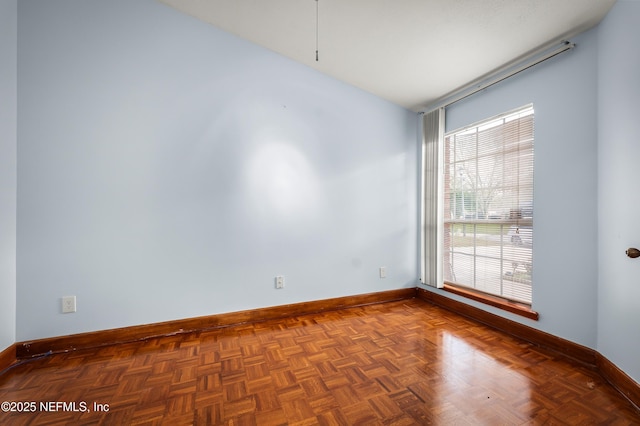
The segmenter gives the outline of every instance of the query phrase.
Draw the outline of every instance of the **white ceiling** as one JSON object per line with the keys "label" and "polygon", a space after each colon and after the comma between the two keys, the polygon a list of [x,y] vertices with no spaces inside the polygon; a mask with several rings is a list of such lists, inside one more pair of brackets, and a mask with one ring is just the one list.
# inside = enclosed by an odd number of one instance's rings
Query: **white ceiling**
{"label": "white ceiling", "polygon": [[[420,111],[424,106],[514,59],[547,44],[561,41],[597,25],[616,0],[159,0],[177,9],[218,27],[411,110]],[[316,5],[318,10],[318,40],[319,60],[316,62]]]}

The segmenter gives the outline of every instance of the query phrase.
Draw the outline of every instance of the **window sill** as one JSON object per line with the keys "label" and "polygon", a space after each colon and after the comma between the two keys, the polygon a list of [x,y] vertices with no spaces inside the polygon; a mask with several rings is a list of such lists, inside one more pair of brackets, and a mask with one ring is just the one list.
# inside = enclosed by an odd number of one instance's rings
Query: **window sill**
{"label": "window sill", "polygon": [[505,300],[501,298],[489,295],[469,289],[465,289],[445,283],[442,290],[486,304],[537,321],[539,318],[538,312],[532,310],[529,306],[522,304]]}

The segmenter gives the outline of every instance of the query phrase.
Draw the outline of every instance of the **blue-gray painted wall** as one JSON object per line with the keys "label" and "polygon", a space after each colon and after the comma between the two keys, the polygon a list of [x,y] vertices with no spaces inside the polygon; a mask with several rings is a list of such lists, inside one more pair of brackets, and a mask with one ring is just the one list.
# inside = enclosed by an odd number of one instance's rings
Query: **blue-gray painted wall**
{"label": "blue-gray painted wall", "polygon": [[514,315],[503,314],[500,310],[489,308],[493,312],[594,349],[597,341],[597,186],[597,30],[591,30],[571,40],[577,44],[573,50],[556,57],[447,108],[447,129],[453,129],[532,103],[535,111],[534,235],[533,283],[532,308],[541,314],[538,322]]}
{"label": "blue-gray painted wall", "polygon": [[[28,0],[19,2],[18,64],[19,68],[18,237],[17,341],[415,286],[417,280],[416,159],[416,114],[175,11],[155,1]],[[61,314],[60,297],[67,295],[77,296],[77,314]],[[274,276],[285,275],[286,289],[275,290]],[[378,278],[381,265],[387,267],[387,278]]]}
{"label": "blue-gray painted wall", "polygon": [[17,108],[17,0],[0,0],[0,352],[14,343],[16,336],[16,180]]}
{"label": "blue-gray painted wall", "polygon": [[599,119],[598,124],[599,241],[598,351],[640,383],[640,259],[630,259],[623,253],[630,247],[640,248],[640,190],[638,186],[638,176],[640,161],[640,54],[637,43],[640,38],[640,1],[619,0],[599,27],[598,108]]}
{"label": "blue-gray painted wall", "polygon": [[[451,130],[532,102],[536,116],[535,132],[534,229],[534,275],[533,308],[540,313],[540,321],[531,321],[469,300],[464,301],[492,312],[597,350],[635,380],[640,382],[640,261],[627,258],[624,253],[627,248],[640,246],[640,197],[635,178],[640,160],[640,78],[640,52],[635,45],[640,36],[640,1],[622,0],[617,2],[602,23],[594,29],[572,39],[577,44],[576,48],[454,105],[447,110],[447,128]],[[458,300],[462,298],[429,288]]]}

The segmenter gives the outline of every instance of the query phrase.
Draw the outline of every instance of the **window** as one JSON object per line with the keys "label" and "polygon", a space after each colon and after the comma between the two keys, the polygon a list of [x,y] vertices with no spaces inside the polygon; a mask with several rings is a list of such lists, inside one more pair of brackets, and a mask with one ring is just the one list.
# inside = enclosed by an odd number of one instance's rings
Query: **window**
{"label": "window", "polygon": [[534,154],[534,108],[530,105],[522,108],[446,134],[444,138],[444,225],[442,259],[443,280],[446,284],[475,290],[516,302],[531,304],[532,297],[533,245],[533,176]]}

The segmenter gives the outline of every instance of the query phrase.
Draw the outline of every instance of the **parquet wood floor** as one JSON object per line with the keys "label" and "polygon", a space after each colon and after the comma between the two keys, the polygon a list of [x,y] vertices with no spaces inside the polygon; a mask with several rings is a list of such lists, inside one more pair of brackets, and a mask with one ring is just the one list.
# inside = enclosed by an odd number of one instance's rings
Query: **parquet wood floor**
{"label": "parquet wood floor", "polygon": [[[32,413],[0,413],[0,425],[79,424],[149,425],[158,424],[181,425],[405,425],[428,424],[454,425],[593,424],[620,425],[640,424],[640,413],[594,371],[420,300],[413,299],[261,323],[48,356],[16,366],[0,376],[0,401],[37,402],[37,411]],[[65,411],[65,406],[52,406],[59,411],[43,411],[40,402],[75,402],[78,410],[87,405],[87,412]],[[95,410],[94,403],[103,404],[104,411]]]}

